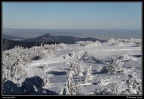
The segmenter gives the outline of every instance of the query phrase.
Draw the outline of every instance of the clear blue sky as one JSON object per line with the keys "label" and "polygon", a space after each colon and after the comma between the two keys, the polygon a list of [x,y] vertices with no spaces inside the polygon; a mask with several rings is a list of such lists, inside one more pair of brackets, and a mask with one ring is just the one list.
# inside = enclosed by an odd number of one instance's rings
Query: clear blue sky
{"label": "clear blue sky", "polygon": [[36,28],[57,29],[141,29],[142,19],[142,3],[140,2],[111,2],[42,2],[36,2],[38,3],[30,2],[3,2],[2,8],[3,22],[3,28]]}

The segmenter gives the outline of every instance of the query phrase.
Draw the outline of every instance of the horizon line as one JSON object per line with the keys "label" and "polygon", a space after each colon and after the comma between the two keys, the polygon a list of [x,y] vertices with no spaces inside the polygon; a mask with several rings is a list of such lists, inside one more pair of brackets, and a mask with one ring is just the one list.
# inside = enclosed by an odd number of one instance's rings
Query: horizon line
{"label": "horizon line", "polygon": [[[69,28],[71,29],[65,28],[1,28],[4,29],[60,29],[58,30],[63,29],[67,30],[76,29],[74,30],[78,29],[76,30],[85,29],[89,30],[96,29],[101,29],[110,30],[113,28],[90,28],[92,29],[86,28]],[[131,28],[116,28],[118,29],[112,29],[114,30],[122,29],[123,30],[141,30],[141,28],[137,29]]]}

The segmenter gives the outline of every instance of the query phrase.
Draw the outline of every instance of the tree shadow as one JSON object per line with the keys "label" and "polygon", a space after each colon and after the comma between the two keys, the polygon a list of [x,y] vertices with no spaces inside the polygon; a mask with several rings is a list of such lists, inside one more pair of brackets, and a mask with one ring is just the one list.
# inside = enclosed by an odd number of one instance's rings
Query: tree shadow
{"label": "tree shadow", "polygon": [[39,93],[41,91],[44,84],[43,80],[38,76],[33,76],[35,77],[27,78],[26,78],[24,82],[23,82],[21,87],[24,94],[29,94],[34,93],[38,91]]}
{"label": "tree shadow", "polygon": [[35,77],[26,78],[24,82],[22,83],[21,87],[18,86],[13,82],[9,80],[8,79],[5,83],[4,81],[3,88],[3,94],[6,95],[57,95],[57,93],[43,88],[44,84],[43,79],[42,79],[38,76],[33,76]]}
{"label": "tree shadow", "polygon": [[131,55],[134,57],[142,57],[142,55]]}
{"label": "tree shadow", "polygon": [[41,59],[40,56],[36,56],[31,59],[32,60],[37,60]]}
{"label": "tree shadow", "polygon": [[50,71],[52,72],[48,72],[48,74],[59,75],[66,75],[67,73],[63,71],[59,72],[60,71]]}
{"label": "tree shadow", "polygon": [[2,91],[3,89],[3,94],[6,95],[22,95],[23,94],[21,89],[22,88],[18,86],[11,81],[9,80],[8,79],[5,83],[4,81],[3,87]]}

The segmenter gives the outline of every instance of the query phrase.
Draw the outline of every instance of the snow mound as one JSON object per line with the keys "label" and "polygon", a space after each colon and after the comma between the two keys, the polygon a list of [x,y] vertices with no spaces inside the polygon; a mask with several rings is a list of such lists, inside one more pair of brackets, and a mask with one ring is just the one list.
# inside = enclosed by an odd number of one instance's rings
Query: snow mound
{"label": "snow mound", "polygon": [[119,59],[122,61],[128,61],[132,60],[133,61],[137,60],[137,59],[133,57],[126,54],[123,55],[118,58]]}

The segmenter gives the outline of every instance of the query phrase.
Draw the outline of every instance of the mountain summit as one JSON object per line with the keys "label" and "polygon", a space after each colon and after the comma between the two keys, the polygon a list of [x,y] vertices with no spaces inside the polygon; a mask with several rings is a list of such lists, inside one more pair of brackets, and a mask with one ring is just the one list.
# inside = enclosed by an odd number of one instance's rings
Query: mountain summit
{"label": "mountain summit", "polygon": [[49,33],[45,34],[41,36],[30,39],[27,39],[23,41],[30,42],[39,42],[43,43],[51,41],[52,42],[64,43],[69,44],[73,44],[77,41],[94,41],[98,40],[98,41],[102,42],[105,40],[101,40],[94,38],[89,37],[85,38],[81,38],[70,36],[55,36]]}
{"label": "mountain summit", "polygon": [[40,37],[44,36],[44,37],[55,36],[52,34],[48,33],[46,34],[45,34],[41,36],[38,37]]}

